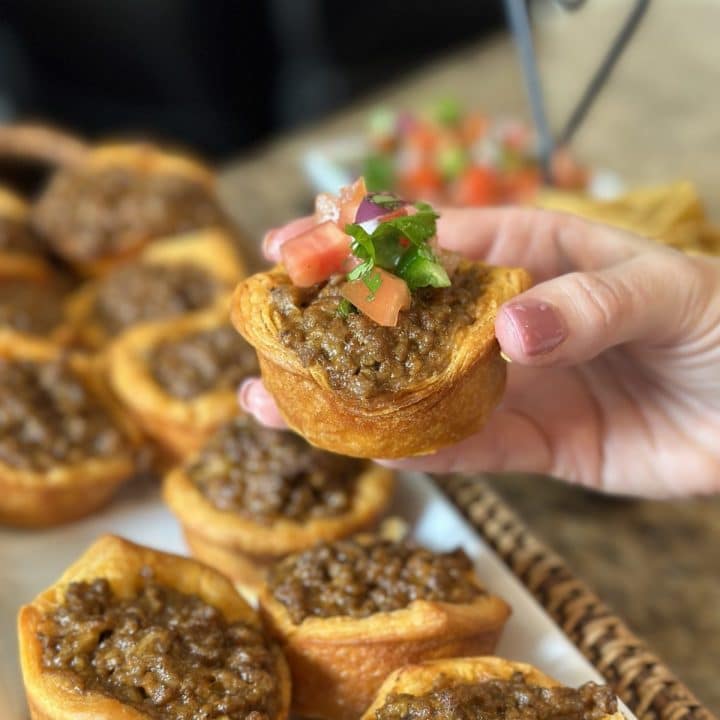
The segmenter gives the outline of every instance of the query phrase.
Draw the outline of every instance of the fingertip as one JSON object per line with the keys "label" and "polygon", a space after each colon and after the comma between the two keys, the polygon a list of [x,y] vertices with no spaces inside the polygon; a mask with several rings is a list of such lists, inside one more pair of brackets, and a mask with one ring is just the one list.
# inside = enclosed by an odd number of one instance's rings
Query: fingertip
{"label": "fingertip", "polygon": [[240,406],[244,411],[251,415],[262,425],[276,429],[286,429],[287,426],[274,400],[264,386],[261,379],[256,378],[249,378],[242,383],[238,391],[238,398]]}
{"label": "fingertip", "polygon": [[278,233],[278,229],[274,228],[268,231],[264,236],[261,243],[262,253],[266,260],[273,262],[278,262],[280,258],[280,245],[276,241]]}
{"label": "fingertip", "polygon": [[495,334],[499,344],[501,354],[507,361],[514,362],[522,362],[525,358],[521,340],[514,324],[508,316],[504,308],[505,307],[501,307],[495,321]]}

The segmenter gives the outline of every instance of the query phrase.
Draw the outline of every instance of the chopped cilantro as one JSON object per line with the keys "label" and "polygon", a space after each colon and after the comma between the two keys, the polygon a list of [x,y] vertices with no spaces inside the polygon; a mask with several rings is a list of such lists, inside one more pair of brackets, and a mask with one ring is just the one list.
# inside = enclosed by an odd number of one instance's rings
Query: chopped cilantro
{"label": "chopped cilantro", "polygon": [[337,314],[345,320],[352,312],[356,312],[357,310],[351,302],[345,298],[341,298],[337,308]]}
{"label": "chopped cilantro", "polygon": [[368,199],[370,199],[372,203],[381,207],[386,210],[395,210],[403,206],[405,202],[392,193],[375,192],[368,195]]}
{"label": "chopped cilantro", "polygon": [[379,224],[371,234],[358,224],[347,224],[344,231],[352,237],[351,247],[353,254],[362,261],[348,275],[349,280],[362,279],[373,297],[381,283],[381,276],[372,270],[377,266],[393,273],[405,280],[411,291],[421,287],[446,287],[451,284],[446,271],[438,261],[428,241],[436,234],[436,221],[439,216],[429,204],[420,202],[415,204],[417,212],[412,215],[395,217]]}
{"label": "chopped cilantro", "polygon": [[442,125],[454,125],[458,124],[462,116],[462,109],[460,103],[456,100],[452,98],[444,98],[436,103],[432,113],[435,120]]}

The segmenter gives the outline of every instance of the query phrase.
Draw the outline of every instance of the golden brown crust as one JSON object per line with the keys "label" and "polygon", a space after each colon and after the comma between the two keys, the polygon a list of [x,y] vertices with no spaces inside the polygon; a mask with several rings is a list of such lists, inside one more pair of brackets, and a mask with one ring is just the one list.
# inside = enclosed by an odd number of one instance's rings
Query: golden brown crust
{"label": "golden brown crust", "polygon": [[[384,705],[388,695],[401,693],[417,696],[443,688],[457,685],[481,682],[494,679],[509,680],[517,671],[524,675],[528,684],[543,687],[556,687],[561,684],[527,663],[512,662],[498,657],[459,657],[454,658],[429,661],[417,664],[409,664],[396,670],[387,677],[378,691],[372,703],[362,716],[361,720],[375,720],[375,712]],[[620,712],[606,716],[607,720],[623,720]]]}
{"label": "golden brown crust", "polygon": [[[71,464],[60,464],[46,472],[21,469],[0,462],[0,523],[21,527],[47,527],[76,520],[93,512],[108,502],[120,484],[132,475],[135,468],[133,455],[129,444],[127,449],[112,457],[90,458]],[[58,346],[43,340],[23,338],[14,333],[0,333],[0,358],[50,361],[60,357],[61,351]],[[103,382],[93,360],[74,354],[69,359],[72,369],[125,431],[115,408],[110,405],[102,390]]]}
{"label": "golden brown crust", "polygon": [[222,388],[203,393],[188,401],[174,397],[155,381],[148,363],[148,357],[153,348],[164,342],[179,340],[193,333],[220,327],[227,323],[227,310],[215,309],[204,313],[191,314],[172,321],[137,326],[123,334],[109,349],[107,365],[111,387],[118,398],[142,427],[174,457],[185,457],[199,449],[217,427],[238,413],[236,388]]}
{"label": "golden brown crust", "polygon": [[[245,266],[233,248],[228,233],[217,229],[209,229],[176,236],[171,239],[158,241],[147,247],[138,258],[138,262],[159,265],[191,264],[206,271],[217,280],[223,289],[212,307],[197,311],[203,313],[214,309],[219,312],[228,312],[232,290],[237,282],[245,273]],[[105,347],[111,338],[107,330],[95,316],[94,309],[100,285],[101,279],[90,282],[73,294],[68,303],[68,315],[76,336],[83,347],[94,350]],[[177,320],[172,319],[136,324],[133,329],[143,326],[158,325]]]}
{"label": "golden brown crust", "polygon": [[[57,282],[57,278],[51,268],[43,259],[34,257],[0,253],[0,284],[6,279],[13,281],[20,280],[38,287],[42,287]],[[36,341],[46,341],[60,345],[68,345],[74,342],[76,334],[75,327],[70,321],[68,300],[63,298],[63,319],[47,336],[40,336],[30,333],[21,331],[8,326],[0,327],[0,335],[8,339],[15,337],[19,343],[28,342],[32,344]]]}
{"label": "golden brown crust", "polygon": [[263,379],[288,425],[316,446],[345,455],[373,458],[397,458],[430,453],[465,438],[480,428],[503,393],[506,370],[494,333],[494,320],[498,307],[506,300],[528,287],[531,280],[525,270],[489,267],[487,289],[477,301],[477,321],[457,331],[451,359],[444,371],[400,393],[387,394],[366,400],[354,399],[337,393],[330,387],[323,370],[319,366],[304,367],[293,350],[282,345],[278,340],[279,326],[269,297],[274,286],[290,282],[280,265],[273,270],[255,275],[240,283],[233,298],[231,318],[237,329],[257,350]]}
{"label": "golden brown crust", "polygon": [[340,539],[372,526],[388,506],[393,489],[393,474],[389,470],[370,464],[357,479],[357,490],[347,511],[336,516],[297,521],[281,518],[268,523],[260,523],[235,513],[216,509],[190,480],[182,467],[172,470],[165,478],[163,492],[165,501],[181,523],[186,538],[193,555],[222,571],[245,588],[258,589],[263,580],[263,571],[267,565],[286,555],[307,549],[319,542]]}
{"label": "golden brown crust", "polygon": [[27,161],[39,161],[50,166],[69,166],[78,164],[89,150],[87,144],[79,138],[61,129],[44,124],[24,123],[15,123],[7,125],[0,126],[0,155]]}
{"label": "golden brown crust", "polygon": [[[82,155],[77,162],[73,164],[73,169],[101,170],[105,168],[126,168],[138,175],[176,175],[184,177],[213,191],[215,187],[215,177],[213,172],[198,160],[185,155],[165,151],[149,143],[108,143],[97,146]],[[95,277],[104,275],[114,268],[138,257],[145,247],[159,238],[147,235],[136,235],[119,244],[126,249],[122,252],[108,253],[100,257],[87,260],[67,258],[81,275]]]}
{"label": "golden brown crust", "polygon": [[[46,279],[52,272],[51,267],[41,255],[26,252],[3,250],[0,254],[0,276],[16,276],[39,279]],[[24,224],[28,222],[29,214],[29,207],[23,198],[6,188],[0,186],[0,217]]]}
{"label": "golden brown crust", "polygon": [[0,217],[7,218],[19,222],[27,222],[29,214],[29,208],[25,200],[15,193],[5,187],[0,187]]}
{"label": "golden brown crust", "polygon": [[[139,571],[145,566],[150,567],[159,583],[169,586],[183,593],[197,595],[205,602],[219,609],[229,622],[242,621],[258,628],[258,619],[254,612],[236,592],[229,581],[216,571],[196,561],[143,547],[117,537],[106,535],[96,541],[77,562],[72,565],[55,584],[20,609],[18,620],[21,666],[32,720],[76,720],[80,718],[105,718],[113,720],[146,720],[147,715],[112,698],[95,692],[78,693],[69,680],[61,675],[46,671],[42,666],[42,649],[36,633],[42,617],[62,603],[67,586],[72,582],[87,581],[102,577],[108,580],[114,592],[122,597],[132,595]],[[280,710],[274,720],[283,720],[287,717],[290,701],[289,671],[281,653],[276,651],[276,666],[281,692]]]}
{"label": "golden brown crust", "polygon": [[290,667],[293,680],[293,710],[299,714],[324,720],[348,720],[358,717],[368,705],[385,678],[394,670],[406,664],[431,659],[493,653],[511,609],[501,598],[490,595],[480,595],[473,603],[457,604],[416,600],[405,609],[379,613],[360,619],[346,617],[306,618],[299,626],[293,623],[285,606],[276,600],[267,586],[261,590],[259,598],[261,615],[271,633],[280,642]]}

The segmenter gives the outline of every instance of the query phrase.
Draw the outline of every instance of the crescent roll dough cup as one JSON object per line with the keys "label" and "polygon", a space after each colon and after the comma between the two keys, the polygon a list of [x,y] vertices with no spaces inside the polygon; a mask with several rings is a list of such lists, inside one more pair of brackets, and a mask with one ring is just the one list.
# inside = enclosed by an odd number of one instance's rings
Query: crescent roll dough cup
{"label": "crescent roll dough cup", "polygon": [[[211,306],[188,312],[204,312],[211,309],[227,312],[233,287],[245,274],[245,266],[235,251],[227,234],[223,230],[210,229],[177,236],[173,238],[156,242],[146,248],[136,262],[153,266],[193,266],[203,271],[218,284],[218,290]],[[68,313],[79,341],[87,348],[97,350],[106,345],[113,335],[96,315],[95,308],[103,278],[88,283],[74,294],[68,302]],[[166,323],[168,319],[139,321],[134,327],[147,324]]]}
{"label": "crescent roll dough cup", "polygon": [[289,554],[304,550],[319,542],[340,539],[370,527],[384,511],[390,502],[393,485],[393,476],[390,470],[368,464],[357,477],[355,490],[350,506],[338,515],[297,520],[279,517],[267,522],[258,521],[235,512],[218,510],[199,490],[182,467],[172,470],[165,478],[163,492],[165,501],[181,523],[187,543],[195,557],[219,569],[243,587],[257,592],[263,581],[265,568],[274,561]]}
{"label": "crescent roll dough cup", "polygon": [[[0,273],[7,276],[16,274],[25,277],[44,277],[52,271],[43,254],[33,250],[29,250],[6,247],[0,239]],[[30,209],[28,205],[22,198],[6,188],[0,187],[0,222],[5,220],[22,225],[28,225]]]}
{"label": "crescent roll dough cup", "polygon": [[[184,316],[173,321],[138,326],[126,332],[112,344],[107,354],[107,365],[110,384],[117,398],[145,431],[163,446],[173,457],[184,457],[199,449],[217,427],[238,413],[236,384],[230,387],[218,386],[208,388],[190,398],[175,397],[162,386],[153,375],[149,357],[154,350],[165,343],[179,342],[195,334],[219,329],[227,324],[227,313],[219,308],[211,311]],[[249,354],[253,349],[245,346]]]}
{"label": "crescent roll dough cup", "polygon": [[[491,680],[508,680],[516,673],[522,673],[528,685],[543,687],[558,687],[562,685],[529,664],[513,662],[497,657],[463,657],[450,659],[433,660],[417,664],[409,664],[398,669],[389,675],[378,691],[374,701],[362,716],[360,720],[376,720],[376,711],[383,707],[389,695],[402,694],[419,696],[442,689],[459,685],[478,683]],[[603,720],[622,720],[622,714],[618,712],[611,715],[605,715]]]}
{"label": "crescent roll dough cup", "polygon": [[[227,579],[216,571],[194,560],[146,548],[114,536],[107,535],[100,538],[62,576],[57,582],[20,609],[18,621],[21,667],[32,720],[76,720],[80,718],[101,718],[109,720],[146,720],[149,715],[109,695],[93,690],[79,690],[73,679],[66,674],[47,670],[42,662],[43,650],[38,634],[43,618],[63,603],[68,586],[74,582],[90,582],[98,578],[106,578],[115,594],[123,598],[133,596],[139,575],[149,567],[159,583],[185,594],[194,595],[221,612],[227,622],[243,622],[256,629],[260,626],[256,614],[238,594]],[[272,648],[279,693],[278,711],[270,720],[286,720],[290,703],[290,681],[286,662],[277,648]]]}
{"label": "crescent roll dough cup", "polygon": [[[61,288],[61,281],[51,268],[38,258],[21,258],[0,253],[0,292],[4,283],[8,283],[11,289],[12,296],[8,298],[11,308],[18,299],[17,290],[18,284],[22,284],[22,290],[32,294],[32,304],[42,309],[45,302],[57,302],[61,305],[56,322],[47,332],[37,332],[28,327],[20,329],[12,324],[3,324],[2,313],[0,309],[0,334],[4,337],[16,337],[19,342],[27,341],[32,342],[37,341],[55,343],[62,345],[69,345],[75,339],[75,329],[70,321],[67,295]],[[58,309],[53,307],[48,309],[54,313]]]}
{"label": "crescent roll dough cup", "polygon": [[[85,457],[71,462],[60,460],[49,469],[34,469],[0,462],[0,523],[23,527],[47,527],[76,520],[98,509],[109,502],[118,487],[135,472],[132,432],[108,395],[99,369],[92,359],[78,355],[68,357],[69,367],[73,375],[81,381],[91,397],[101,405],[126,442],[112,454]],[[0,333],[0,359],[12,361],[50,362],[63,357],[61,349],[53,344],[38,340],[30,340]]]}
{"label": "crescent roll dough cup", "polygon": [[[210,198],[215,196],[215,174],[202,163],[188,156],[165,151],[147,143],[109,143],[100,145],[84,154],[79,162],[70,167],[58,171],[39,200],[33,212],[33,222],[59,253],[83,275],[94,277],[106,274],[109,270],[133,259],[150,243],[159,237],[174,235],[174,233],[158,233],[150,220],[146,228],[130,227],[119,230],[112,247],[101,250],[89,258],[72,250],[72,235],[86,230],[82,222],[77,221],[68,228],[57,228],[53,216],[58,190],[69,177],[76,175],[90,175],[114,169],[124,170],[138,180],[153,176],[167,176],[185,179],[203,189]],[[120,201],[114,198],[117,207],[112,204],[106,208],[94,208],[95,214],[105,212],[111,217],[116,213],[123,212]],[[218,224],[214,222],[204,226]]]}
{"label": "crescent roll dough cup", "polygon": [[417,599],[405,608],[389,612],[379,612],[364,618],[343,617],[306,617],[299,625],[293,622],[285,606],[273,597],[272,593],[266,586],[260,593],[260,612],[271,633],[280,642],[290,667],[293,680],[293,710],[301,715],[329,720],[349,720],[360,716],[390,672],[409,663],[430,659],[492,653],[510,612],[505,602],[496,596],[484,594],[469,603],[458,604]]}
{"label": "crescent roll dough cup", "polygon": [[[231,318],[236,328],[257,350],[264,384],[273,396],[287,424],[316,446],[344,455],[373,458],[397,458],[430,453],[459,441],[481,428],[504,391],[506,367],[494,334],[494,320],[500,304],[529,287],[530,279],[525,270],[485,266],[473,263],[484,271],[482,293],[476,298],[476,321],[458,329],[453,337],[449,361],[446,368],[400,391],[364,399],[339,392],[330,386],[325,371],[318,365],[304,366],[295,352],[280,342],[280,321],[270,298],[273,288],[290,282],[281,265],[240,282],[233,298]],[[463,260],[460,267],[470,267],[474,264]]]}

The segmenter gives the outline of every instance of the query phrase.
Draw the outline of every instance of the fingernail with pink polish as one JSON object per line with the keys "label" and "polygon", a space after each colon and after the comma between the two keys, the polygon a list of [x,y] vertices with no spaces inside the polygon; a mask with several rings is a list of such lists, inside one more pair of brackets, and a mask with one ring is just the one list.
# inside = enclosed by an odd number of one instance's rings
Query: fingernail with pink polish
{"label": "fingernail with pink polish", "polygon": [[539,300],[529,299],[508,304],[502,311],[518,338],[525,354],[531,356],[547,354],[560,345],[567,338],[567,328],[561,315],[553,305]]}
{"label": "fingernail with pink polish", "polygon": [[270,260],[275,261],[279,260],[279,248],[275,242],[278,232],[275,228],[268,230],[263,238],[262,243],[262,250],[265,257]]}

